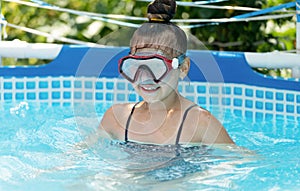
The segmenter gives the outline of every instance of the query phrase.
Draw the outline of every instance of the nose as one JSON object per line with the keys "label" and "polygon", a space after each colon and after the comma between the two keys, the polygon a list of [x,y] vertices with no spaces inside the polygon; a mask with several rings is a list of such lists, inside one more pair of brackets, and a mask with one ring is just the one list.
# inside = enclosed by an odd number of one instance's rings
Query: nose
{"label": "nose", "polygon": [[146,81],[149,80],[153,80],[153,76],[151,74],[148,70],[144,68],[140,68],[138,72],[138,74],[137,81],[140,82]]}

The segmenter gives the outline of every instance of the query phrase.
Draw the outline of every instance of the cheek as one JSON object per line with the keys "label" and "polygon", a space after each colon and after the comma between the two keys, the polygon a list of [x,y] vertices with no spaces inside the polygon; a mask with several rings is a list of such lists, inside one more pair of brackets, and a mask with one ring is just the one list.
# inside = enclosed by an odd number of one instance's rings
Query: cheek
{"label": "cheek", "polygon": [[180,73],[179,70],[171,70],[173,71],[169,72],[167,76],[163,79],[162,80],[163,83],[173,88],[176,88],[177,87]]}
{"label": "cheek", "polygon": [[178,70],[173,70],[169,72],[167,76],[165,77],[165,81],[168,81],[172,82],[176,81],[174,82],[178,81],[180,75],[180,71],[177,69]]}

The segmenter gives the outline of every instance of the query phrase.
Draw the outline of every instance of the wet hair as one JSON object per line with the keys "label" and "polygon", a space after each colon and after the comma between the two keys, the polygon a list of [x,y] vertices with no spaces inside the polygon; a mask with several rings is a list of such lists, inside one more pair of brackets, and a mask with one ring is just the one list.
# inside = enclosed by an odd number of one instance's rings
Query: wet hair
{"label": "wet hair", "polygon": [[136,30],[132,37],[130,42],[131,54],[135,54],[139,49],[148,48],[160,50],[167,55],[173,58],[185,53],[187,49],[187,38],[185,32],[176,25],[171,22],[171,18],[172,19],[176,12],[176,0],[156,0],[149,4],[148,7],[147,15],[149,22],[144,23],[141,27]]}

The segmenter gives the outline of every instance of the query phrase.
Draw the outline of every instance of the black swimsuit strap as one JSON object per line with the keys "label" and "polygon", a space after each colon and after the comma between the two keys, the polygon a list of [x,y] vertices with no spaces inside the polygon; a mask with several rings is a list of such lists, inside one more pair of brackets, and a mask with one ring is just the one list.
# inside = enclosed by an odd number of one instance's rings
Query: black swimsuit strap
{"label": "black swimsuit strap", "polygon": [[178,145],[179,143],[180,138],[184,123],[188,113],[193,107],[197,106],[199,105],[195,104],[193,105],[192,105],[188,108],[186,110],[184,114],[179,128],[178,131],[176,139],[175,145]]}
{"label": "black swimsuit strap", "polygon": [[136,102],[132,109],[127,121],[126,125],[125,134],[125,142],[128,142],[128,131],[131,119],[136,106],[136,105],[140,103],[141,102],[137,102],[137,104]]}

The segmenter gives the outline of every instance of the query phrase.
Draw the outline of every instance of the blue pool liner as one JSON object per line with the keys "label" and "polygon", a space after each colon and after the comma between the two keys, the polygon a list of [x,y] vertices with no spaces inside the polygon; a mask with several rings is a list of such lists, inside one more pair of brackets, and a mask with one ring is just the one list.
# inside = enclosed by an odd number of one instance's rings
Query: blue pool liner
{"label": "blue pool liner", "polygon": [[[63,45],[62,50],[56,58],[47,64],[39,66],[15,67],[4,67],[0,68],[0,76],[7,77],[44,77],[51,76],[55,77],[60,76],[71,76],[102,77],[113,78],[120,77],[117,69],[118,65],[118,59],[128,54],[130,49],[127,47],[109,47],[99,48],[76,45]],[[300,91],[300,84],[298,80],[292,78],[288,79],[278,78],[263,75],[254,71],[247,62],[245,58],[245,53],[241,52],[202,51],[200,50],[189,50],[187,54],[191,59],[191,68],[187,78],[191,81],[208,82],[233,83],[251,85],[255,86],[289,90]]]}

